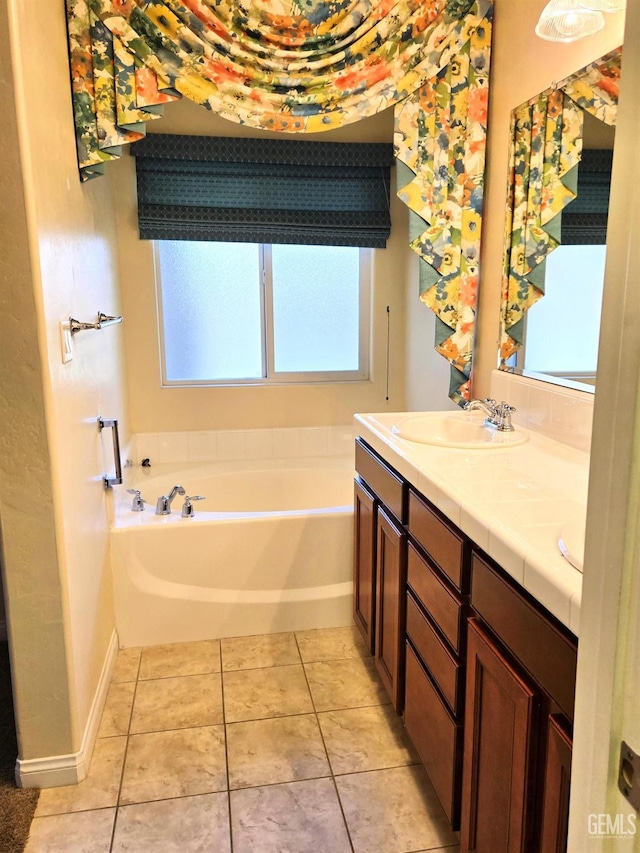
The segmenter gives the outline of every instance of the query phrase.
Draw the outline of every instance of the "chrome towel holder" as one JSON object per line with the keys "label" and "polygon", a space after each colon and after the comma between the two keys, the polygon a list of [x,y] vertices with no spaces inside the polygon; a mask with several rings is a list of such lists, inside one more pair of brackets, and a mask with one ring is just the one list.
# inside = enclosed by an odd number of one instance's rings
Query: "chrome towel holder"
{"label": "chrome towel holder", "polygon": [[108,489],[123,482],[119,440],[118,423],[118,419],[105,419],[100,416],[96,419],[100,432],[105,428],[112,428],[112,434],[113,447],[115,470],[115,476],[111,477],[104,474],[102,478],[104,488]]}
{"label": "chrome towel holder", "polygon": [[121,323],[123,320],[123,316],[111,316],[107,315],[102,312],[98,312],[97,321],[94,323],[81,322],[71,317],[69,319],[69,327],[71,335],[73,335],[80,331],[92,329],[101,329],[108,326]]}

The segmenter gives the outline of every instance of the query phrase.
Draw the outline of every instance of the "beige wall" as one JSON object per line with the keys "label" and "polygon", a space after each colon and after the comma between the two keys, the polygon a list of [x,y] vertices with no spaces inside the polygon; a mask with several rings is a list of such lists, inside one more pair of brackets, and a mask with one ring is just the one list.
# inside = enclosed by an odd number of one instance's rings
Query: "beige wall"
{"label": "beige wall", "polygon": [[11,159],[10,185],[3,184],[4,241],[2,274],[8,287],[2,289],[3,360],[0,369],[0,390],[12,416],[0,418],[3,450],[8,448],[0,489],[8,610],[22,760],[78,751],[114,625],[108,553],[107,499],[100,475],[113,464],[108,435],[100,437],[95,417],[124,417],[122,327],[85,332],[75,337],[73,362],[61,364],[59,322],[71,315],[81,320],[94,320],[98,311],[120,313],[110,183],[107,177],[82,186],[78,177],[70,91],[64,3],[10,0],[8,8],[11,31],[2,33],[3,82],[11,79],[7,62],[11,45],[18,131],[5,112],[2,127],[4,156]]}
{"label": "beige wall", "polygon": [[482,397],[489,395],[490,375],[497,362],[500,302],[510,119],[511,110],[529,98],[621,44],[623,39],[623,14],[605,14],[606,26],[601,32],[572,44],[547,43],[535,35],[534,28],[540,13],[546,4],[546,0],[496,0],[489,119],[489,136],[483,232],[483,240],[473,396]]}
{"label": "beige wall", "polygon": [[[118,200],[118,231],[125,324],[131,421],[133,431],[197,430],[349,424],[353,413],[359,411],[392,411],[405,409],[407,351],[405,333],[408,266],[417,263],[408,245],[407,211],[394,196],[391,211],[393,227],[387,250],[375,250],[372,314],[373,341],[370,382],[281,386],[162,388],[151,243],[137,239],[134,158],[125,157],[113,169]],[[183,101],[167,106],[165,118],[155,123],[152,130],[157,132],[239,136],[281,136],[277,134],[267,134],[226,121],[189,102]],[[389,110],[377,116],[329,133],[311,135],[304,138],[340,141],[392,141],[393,113]],[[389,398],[386,402],[387,332],[387,304],[390,308]],[[421,367],[427,371],[440,359],[431,349],[421,355]],[[416,282],[412,293],[420,312],[429,313],[419,305]]]}

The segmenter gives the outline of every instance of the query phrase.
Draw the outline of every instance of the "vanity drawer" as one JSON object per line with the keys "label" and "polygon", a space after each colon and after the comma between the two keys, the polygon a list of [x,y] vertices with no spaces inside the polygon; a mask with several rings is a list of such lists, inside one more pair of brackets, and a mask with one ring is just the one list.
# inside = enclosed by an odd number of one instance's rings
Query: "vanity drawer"
{"label": "vanity drawer", "polygon": [[370,448],[369,448],[359,437],[356,441],[355,456],[355,467],[359,475],[376,495],[391,511],[402,524],[406,523],[407,509],[407,498],[408,484]]}
{"label": "vanity drawer", "polygon": [[416,749],[453,829],[457,829],[459,824],[460,775],[462,760],[462,728],[455,723],[433,686],[409,643],[407,643],[406,662],[405,727]]}
{"label": "vanity drawer", "polygon": [[460,651],[460,647],[463,624],[463,615],[462,602],[445,585],[434,570],[410,542],[408,548],[408,558],[407,581],[416,598],[428,613],[443,634],[451,644],[455,651]]}
{"label": "vanity drawer", "polygon": [[442,642],[414,599],[410,592],[407,596],[406,628],[407,634],[422,661],[430,673],[448,704],[451,712],[455,717],[458,709],[461,683],[461,667],[459,663]]}
{"label": "vanity drawer", "polygon": [[552,615],[541,612],[540,605],[534,604],[524,590],[518,591],[509,579],[474,552],[472,563],[472,579],[471,602],[472,607],[546,692],[554,699],[569,719],[573,720],[577,654],[577,643]]}
{"label": "vanity drawer", "polygon": [[434,562],[449,578],[459,590],[463,590],[466,585],[466,579],[464,573],[465,554],[467,542],[462,535],[443,521],[425,501],[414,492],[410,490],[409,497],[409,517],[408,528],[410,533],[429,555]]}

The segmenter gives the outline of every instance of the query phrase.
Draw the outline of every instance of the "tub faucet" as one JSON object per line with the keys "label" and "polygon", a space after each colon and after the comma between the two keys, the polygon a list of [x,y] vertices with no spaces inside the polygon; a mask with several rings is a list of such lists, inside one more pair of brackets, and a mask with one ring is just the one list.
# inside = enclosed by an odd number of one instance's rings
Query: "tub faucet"
{"label": "tub faucet", "polygon": [[179,485],[174,485],[174,486],[169,494],[158,497],[157,501],[155,515],[167,515],[171,513],[171,504],[176,495],[185,495],[185,489]]}
{"label": "tub faucet", "polygon": [[466,411],[471,411],[478,409],[484,411],[487,416],[485,419],[484,424],[489,427],[501,431],[513,431],[514,427],[511,423],[511,414],[517,410],[504,401],[498,405],[494,399],[488,398],[483,399],[485,400],[475,399],[468,402],[463,406]]}
{"label": "tub faucet", "polygon": [[140,512],[144,511],[145,507],[145,500],[143,499],[139,490],[133,489],[132,488],[127,490],[128,493],[133,495],[131,511],[136,512]]}
{"label": "tub faucet", "polygon": [[206,496],[198,495],[194,495],[192,496],[186,496],[183,505],[181,514],[183,518],[190,518],[194,517],[195,513],[195,509],[192,502],[197,501],[204,500]]}

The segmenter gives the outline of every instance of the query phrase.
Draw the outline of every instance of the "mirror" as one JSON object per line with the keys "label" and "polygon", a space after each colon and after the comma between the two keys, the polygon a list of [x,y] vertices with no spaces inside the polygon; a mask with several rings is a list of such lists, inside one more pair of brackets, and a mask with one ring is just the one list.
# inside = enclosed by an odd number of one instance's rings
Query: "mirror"
{"label": "mirror", "polygon": [[501,326],[500,368],[564,386],[594,392],[606,248],[606,228],[621,52],[619,48],[512,111],[512,134]]}

